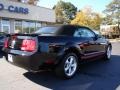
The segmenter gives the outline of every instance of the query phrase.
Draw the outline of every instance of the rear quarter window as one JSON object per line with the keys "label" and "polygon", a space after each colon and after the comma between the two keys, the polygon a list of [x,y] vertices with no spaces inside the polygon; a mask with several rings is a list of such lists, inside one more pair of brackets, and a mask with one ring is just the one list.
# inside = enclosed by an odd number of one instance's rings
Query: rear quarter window
{"label": "rear quarter window", "polygon": [[63,26],[58,29],[56,33],[56,35],[62,35],[69,36],[73,36],[74,33],[77,28],[78,27],[73,26],[69,26],[65,25],[67,26]]}

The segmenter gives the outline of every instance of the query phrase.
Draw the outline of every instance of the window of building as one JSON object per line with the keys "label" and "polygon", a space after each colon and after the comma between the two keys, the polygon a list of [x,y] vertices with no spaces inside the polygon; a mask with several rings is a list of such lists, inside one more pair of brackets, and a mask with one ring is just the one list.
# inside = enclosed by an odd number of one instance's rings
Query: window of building
{"label": "window of building", "polygon": [[29,22],[27,21],[23,21],[23,33],[29,33]]}
{"label": "window of building", "polygon": [[22,26],[23,28],[22,33],[31,33],[35,31],[36,29],[36,23],[34,22],[24,21],[22,22]]}
{"label": "window of building", "polygon": [[29,33],[31,33],[35,31],[35,22],[29,22]]}
{"label": "window of building", "polygon": [[10,21],[8,20],[2,20],[1,24],[2,28],[2,32],[9,33],[10,33]]}
{"label": "window of building", "polygon": [[22,21],[15,21],[15,33],[22,33]]}
{"label": "window of building", "polygon": [[41,23],[37,22],[36,25],[36,30],[39,30],[41,27]]}

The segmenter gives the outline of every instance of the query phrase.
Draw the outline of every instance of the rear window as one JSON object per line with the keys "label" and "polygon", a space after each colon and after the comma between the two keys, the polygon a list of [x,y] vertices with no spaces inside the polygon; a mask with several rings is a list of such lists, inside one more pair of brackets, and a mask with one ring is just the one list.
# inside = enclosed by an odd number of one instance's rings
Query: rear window
{"label": "rear window", "polygon": [[67,25],[65,26],[61,26],[49,27],[45,27],[41,28],[35,32],[33,33],[37,33],[42,35],[46,35],[59,36],[73,36],[74,33],[76,28],[75,26],[71,26]]}
{"label": "rear window", "polygon": [[58,28],[56,27],[43,27],[38,30],[33,33],[44,34],[55,34]]}

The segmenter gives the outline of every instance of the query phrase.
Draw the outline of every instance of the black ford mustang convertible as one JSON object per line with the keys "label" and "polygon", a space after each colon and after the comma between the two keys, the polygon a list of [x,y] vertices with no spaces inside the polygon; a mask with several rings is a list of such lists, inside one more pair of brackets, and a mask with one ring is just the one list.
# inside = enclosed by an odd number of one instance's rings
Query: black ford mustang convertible
{"label": "black ford mustang convertible", "polygon": [[105,60],[109,60],[111,56],[111,52],[112,48],[111,43],[103,37],[97,34],[87,27],[74,25],[64,25],[60,26],[54,26],[44,27],[35,32],[31,34],[15,34],[11,35],[6,39],[3,50],[6,54],[5,56],[7,61],[10,62],[10,63],[28,70],[34,72],[46,69],[50,69],[55,71],[57,75],[63,78],[70,78],[74,76],[77,70],[81,63],[97,59],[98,58],[102,58]]}

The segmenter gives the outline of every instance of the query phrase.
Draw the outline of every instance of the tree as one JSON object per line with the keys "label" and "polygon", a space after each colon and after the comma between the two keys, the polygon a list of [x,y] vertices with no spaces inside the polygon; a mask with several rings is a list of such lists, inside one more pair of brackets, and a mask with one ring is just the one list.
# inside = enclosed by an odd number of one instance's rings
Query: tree
{"label": "tree", "polygon": [[102,24],[104,25],[108,24],[106,25],[112,25],[114,23],[112,22],[113,20],[114,19],[109,16],[105,16],[104,18],[103,16]]}
{"label": "tree", "polygon": [[74,17],[77,11],[77,9],[73,4],[69,2],[65,2],[61,0],[52,8],[54,9],[56,14],[56,17],[57,21],[56,19],[57,23],[69,23]]}
{"label": "tree", "polygon": [[[112,22],[113,23],[114,23],[118,24],[118,27],[120,30],[119,26],[120,28],[120,0],[114,0],[107,5],[105,10],[103,11],[106,15],[107,20],[108,20],[113,19],[111,20]],[[110,24],[108,23],[106,22],[106,24]],[[107,18],[108,17],[110,18]]]}
{"label": "tree", "polygon": [[[71,21],[71,24],[75,24],[85,26],[87,26],[93,29],[98,30],[99,30],[101,22],[102,22],[102,19],[99,14],[96,13],[89,10],[84,10],[86,11],[82,10],[81,11],[77,13],[76,17]],[[89,11],[89,12],[88,13],[88,11]]]}
{"label": "tree", "polygon": [[38,0],[28,0],[28,4],[36,5],[38,3],[36,2],[40,0]]}

